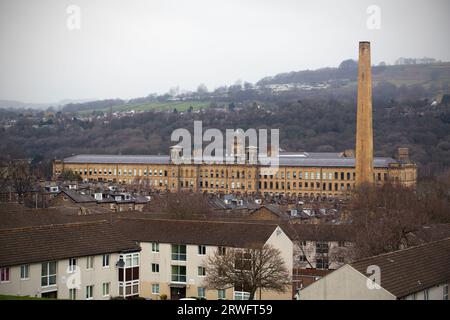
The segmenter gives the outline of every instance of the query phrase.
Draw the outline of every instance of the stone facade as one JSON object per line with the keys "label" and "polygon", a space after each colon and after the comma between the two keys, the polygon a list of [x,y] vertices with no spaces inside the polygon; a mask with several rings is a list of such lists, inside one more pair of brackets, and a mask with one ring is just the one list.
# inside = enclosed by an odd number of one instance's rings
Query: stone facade
{"label": "stone facade", "polygon": [[[140,185],[149,190],[172,191],[186,191],[190,190],[199,192],[232,194],[261,194],[284,195],[304,197],[331,197],[342,196],[355,187],[356,170],[353,164],[355,158],[347,158],[342,154],[334,154],[331,160],[324,155],[324,159],[320,158],[320,154],[315,154],[313,159],[306,165],[299,164],[287,165],[281,163],[278,171],[274,174],[264,174],[263,166],[246,164],[215,164],[211,163],[195,164],[173,164],[169,157],[159,160],[155,163],[149,159],[148,163],[126,159],[121,162],[121,156],[114,156],[114,162],[108,158],[104,159],[100,163],[86,155],[76,159],[70,158],[54,161],[53,166],[53,175],[55,179],[65,170],[71,170],[78,173],[84,181],[99,181],[123,184]],[[415,164],[402,162],[389,158],[375,158],[375,163],[381,163],[373,168],[373,179],[378,184],[382,184],[388,180],[399,182],[407,186],[413,187],[416,183],[417,169]],[[328,165],[320,165],[325,159]]]}

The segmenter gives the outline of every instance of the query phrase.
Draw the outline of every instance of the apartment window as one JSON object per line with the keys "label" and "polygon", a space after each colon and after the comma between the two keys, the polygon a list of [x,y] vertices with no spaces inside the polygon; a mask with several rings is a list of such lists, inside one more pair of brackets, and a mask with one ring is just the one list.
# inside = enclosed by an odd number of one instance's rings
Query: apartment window
{"label": "apartment window", "polygon": [[72,300],[76,300],[76,288],[73,288],[69,289],[69,299]]}
{"label": "apartment window", "polygon": [[133,280],[135,281],[119,282],[119,296],[127,297],[130,296],[134,296],[139,295],[139,280]]}
{"label": "apartment window", "polygon": [[199,266],[198,269],[198,276],[204,277],[205,275],[206,277],[206,268],[202,266]]}
{"label": "apartment window", "polygon": [[172,260],[186,261],[186,245],[172,245]]}
{"label": "apartment window", "polygon": [[125,297],[137,295],[139,294],[139,253],[131,253],[127,254],[123,254],[119,256],[119,260],[124,261],[123,267],[119,267],[119,296]]}
{"label": "apartment window", "polygon": [[159,264],[153,263],[152,264],[152,272],[155,273],[159,273]]}
{"label": "apartment window", "polygon": [[159,243],[155,242],[152,242],[152,252],[159,252]]}
{"label": "apartment window", "polygon": [[69,272],[74,272],[76,269],[77,263],[76,258],[70,258],[69,261]]}
{"label": "apartment window", "polygon": [[198,290],[198,297],[201,298],[205,298],[206,294],[205,295],[206,291],[204,287],[199,287]]}
{"label": "apartment window", "polygon": [[159,294],[160,292],[160,285],[158,284],[152,284],[152,294]]}
{"label": "apartment window", "polygon": [[345,247],[345,241],[338,241],[338,246],[341,247]]}
{"label": "apartment window", "polygon": [[102,293],[103,297],[105,297],[110,295],[110,282],[106,282],[108,283],[103,283],[102,286]]}
{"label": "apartment window", "polygon": [[226,299],[226,294],[225,289],[219,289],[218,292],[218,298],[219,300],[223,300]]}
{"label": "apartment window", "polygon": [[218,249],[218,254],[222,256],[226,254],[226,248],[222,246],[219,246]]}
{"label": "apartment window", "polygon": [[42,263],[41,270],[41,286],[44,287],[50,286],[52,285],[56,285],[56,276],[57,270],[56,272],[57,267],[57,263],[55,261],[51,262]]}
{"label": "apartment window", "polygon": [[249,292],[239,291],[234,291],[234,300],[249,300],[250,296],[250,294]]}
{"label": "apartment window", "polygon": [[324,242],[318,241],[316,243],[316,253],[319,254],[328,254],[329,249],[328,244],[328,242]]}
{"label": "apartment window", "polygon": [[88,258],[87,256],[86,265],[86,269],[88,270],[93,269],[94,265],[94,258],[93,256],[89,256]]}
{"label": "apartment window", "polygon": [[449,293],[449,288],[448,284],[445,284],[443,287],[443,300],[450,300],[448,299]]}
{"label": "apartment window", "polygon": [[10,281],[10,268],[8,267],[3,267],[0,272],[1,274],[1,282],[6,282]]}
{"label": "apartment window", "polygon": [[176,282],[186,282],[186,266],[172,266],[171,269],[172,272],[171,281]]}
{"label": "apartment window", "polygon": [[316,258],[316,268],[319,269],[328,269],[329,267],[328,258],[323,258],[324,257],[320,258]]}
{"label": "apartment window", "polygon": [[20,270],[21,279],[24,280],[28,279],[29,277],[29,265],[21,265]]}
{"label": "apartment window", "polygon": [[198,247],[198,255],[206,255],[206,246],[200,245]]}
{"label": "apartment window", "polygon": [[124,259],[126,268],[135,267],[139,267],[139,255],[138,253],[134,253],[132,254],[122,255],[121,258]]}
{"label": "apartment window", "polygon": [[90,286],[86,286],[86,299],[93,299],[93,287],[95,286],[91,285],[88,285]]}
{"label": "apartment window", "polygon": [[108,254],[104,254],[102,258],[102,266],[105,267],[109,267],[110,265],[110,255]]}

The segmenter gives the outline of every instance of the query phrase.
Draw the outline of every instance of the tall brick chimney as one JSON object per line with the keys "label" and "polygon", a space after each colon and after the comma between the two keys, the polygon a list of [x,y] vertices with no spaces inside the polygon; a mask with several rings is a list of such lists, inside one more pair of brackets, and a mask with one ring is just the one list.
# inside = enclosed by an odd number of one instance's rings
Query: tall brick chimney
{"label": "tall brick chimney", "polygon": [[370,46],[370,42],[359,42],[358,80],[357,111],[356,145],[356,160],[355,164],[356,176],[356,186],[367,183],[373,183],[373,140],[372,117],[372,86],[371,67]]}

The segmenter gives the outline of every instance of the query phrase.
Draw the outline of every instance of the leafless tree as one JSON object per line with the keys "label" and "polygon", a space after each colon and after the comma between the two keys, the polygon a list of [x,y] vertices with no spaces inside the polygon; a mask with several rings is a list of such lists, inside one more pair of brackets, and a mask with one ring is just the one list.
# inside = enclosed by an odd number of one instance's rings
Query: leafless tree
{"label": "leafless tree", "polygon": [[22,201],[25,194],[33,190],[33,177],[30,171],[30,165],[25,161],[16,160],[18,161],[10,161],[7,170],[7,182],[8,184],[16,194],[20,202]]}
{"label": "leafless tree", "polygon": [[210,214],[210,209],[207,196],[200,193],[185,192],[179,191],[180,192],[169,193],[162,195],[155,196],[150,206],[151,210],[161,213],[165,213],[177,218],[184,219],[194,216],[204,216]]}
{"label": "leafless tree", "polygon": [[263,290],[272,290],[278,292],[285,292],[290,284],[290,276],[287,268],[279,250],[267,244],[262,246],[254,246],[244,249],[227,248],[225,251],[217,250],[214,255],[209,256],[206,263],[206,277],[204,281],[206,287],[213,289],[221,289],[233,287],[250,293],[250,300],[253,300],[258,289]]}
{"label": "leafless tree", "polygon": [[422,179],[417,185],[416,190],[417,196],[421,203],[421,206],[426,209],[429,217],[433,223],[450,223],[450,169],[436,177],[426,178]]}
{"label": "leafless tree", "polygon": [[[294,266],[302,268],[318,268],[317,264],[320,259],[322,268],[320,269],[335,268],[345,263],[353,260],[353,246],[350,241],[351,239],[351,228],[340,229],[341,235],[332,241],[329,234],[333,232],[332,228],[344,228],[344,226],[336,226],[324,224],[297,224],[290,222],[285,226],[290,233],[294,244]],[[345,241],[342,237],[347,235],[348,237]]]}
{"label": "leafless tree", "polygon": [[0,159],[0,191],[4,191],[3,190],[8,184],[8,166],[7,162]]}
{"label": "leafless tree", "polygon": [[355,256],[358,258],[375,255],[400,249],[411,245],[408,241],[408,234],[415,232],[423,225],[430,221],[427,209],[422,202],[413,189],[404,187],[398,184],[392,184],[388,183],[381,186],[364,186],[356,190],[353,195],[350,205],[350,214],[353,230],[355,237]]}

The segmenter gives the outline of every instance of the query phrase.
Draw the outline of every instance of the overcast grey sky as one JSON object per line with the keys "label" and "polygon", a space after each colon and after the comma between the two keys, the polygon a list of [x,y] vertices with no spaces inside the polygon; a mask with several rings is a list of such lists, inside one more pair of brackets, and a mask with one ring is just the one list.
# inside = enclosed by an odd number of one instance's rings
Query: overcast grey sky
{"label": "overcast grey sky", "polygon": [[[339,0],[188,0],[71,0],[0,0],[0,98],[39,103],[54,102],[64,99],[78,99],[129,98],[143,96],[153,92],[163,93],[175,86],[185,89],[194,89],[201,83],[205,83],[210,90],[225,84],[229,85],[239,80],[254,82],[265,76],[297,70],[336,66],[344,59],[357,57],[359,40],[372,40],[372,58],[374,63],[385,61],[392,63],[399,57],[430,57],[450,61],[449,20],[450,0]],[[70,31],[66,24],[70,14],[66,12],[68,5],[77,5],[81,10],[81,29]],[[369,5],[377,5],[381,10],[381,29],[369,29],[366,24],[369,15],[366,11]]]}

